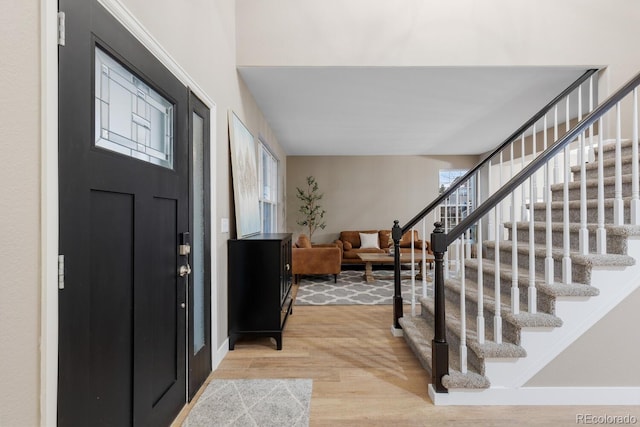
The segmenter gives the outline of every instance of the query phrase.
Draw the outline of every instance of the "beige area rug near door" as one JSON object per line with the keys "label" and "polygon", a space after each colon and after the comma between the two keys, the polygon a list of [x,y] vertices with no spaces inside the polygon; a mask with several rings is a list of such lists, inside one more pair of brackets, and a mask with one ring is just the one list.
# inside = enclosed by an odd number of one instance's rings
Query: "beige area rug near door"
{"label": "beige area rug near door", "polygon": [[309,414],[312,386],[312,379],[246,379],[230,380],[216,379],[211,381],[190,412],[182,425],[183,427],[254,426],[260,427],[279,426],[288,426],[303,427],[309,425]]}

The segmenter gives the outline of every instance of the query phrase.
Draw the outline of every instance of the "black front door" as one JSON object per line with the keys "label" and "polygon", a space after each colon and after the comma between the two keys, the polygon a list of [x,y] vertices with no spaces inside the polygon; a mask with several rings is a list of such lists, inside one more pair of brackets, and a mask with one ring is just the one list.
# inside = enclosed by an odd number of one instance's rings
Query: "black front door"
{"label": "black front door", "polygon": [[176,78],[95,0],[59,0],[60,10],[66,13],[66,45],[59,48],[59,158],[60,254],[64,255],[65,277],[63,289],[59,290],[59,365],[58,424],[85,426],[167,426],[184,405],[186,394],[186,275],[180,276],[180,267],[188,262],[179,252],[181,233],[189,231],[188,90]]}

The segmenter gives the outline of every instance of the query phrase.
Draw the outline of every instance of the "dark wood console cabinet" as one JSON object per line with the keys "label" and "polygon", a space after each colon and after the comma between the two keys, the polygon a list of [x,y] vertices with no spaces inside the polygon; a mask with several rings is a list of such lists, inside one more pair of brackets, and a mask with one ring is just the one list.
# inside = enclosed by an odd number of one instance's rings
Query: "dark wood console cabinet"
{"label": "dark wood console cabinet", "polygon": [[232,351],[238,338],[245,335],[254,336],[267,336],[275,338],[278,350],[282,350],[282,334],[288,315],[292,313],[291,275],[291,232],[280,234],[261,234],[245,238],[228,240],[228,309],[229,347]]}

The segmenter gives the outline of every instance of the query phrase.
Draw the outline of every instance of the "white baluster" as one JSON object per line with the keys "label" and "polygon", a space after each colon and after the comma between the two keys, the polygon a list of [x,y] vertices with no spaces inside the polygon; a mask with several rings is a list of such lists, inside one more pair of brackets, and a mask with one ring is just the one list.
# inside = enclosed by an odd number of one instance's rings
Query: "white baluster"
{"label": "white baluster", "polygon": [[[477,286],[478,300],[477,307],[478,305],[477,322],[477,334],[478,344],[485,344],[485,327],[483,294],[484,290],[483,285],[483,262],[482,239],[482,219],[479,219],[477,226],[477,247],[476,251],[477,265]],[[476,181],[476,198],[478,206],[482,202],[481,195],[481,185],[479,180]]]}
{"label": "white baluster", "polygon": [[[457,187],[455,194],[455,211],[456,221],[455,225],[460,224],[460,197],[459,193],[460,187]],[[456,248],[455,247],[456,256],[455,265],[456,277],[459,277],[460,273],[460,242],[457,238],[455,242]]]}
{"label": "white baluster", "polygon": [[427,276],[426,255],[427,251],[426,246],[426,216],[422,221],[422,237],[423,235],[421,252],[422,258],[421,263],[422,269],[421,267],[422,275],[421,279],[422,281],[422,296],[427,298]]}
{"label": "white baluster", "polygon": [[[522,221],[526,221],[528,212],[526,206],[526,184],[523,183],[521,186],[521,213],[520,217]],[[521,137],[521,171],[525,166],[525,138],[524,133]],[[513,176],[513,170],[512,172],[512,178]]]}
{"label": "white baluster", "polygon": [[[553,184],[557,184],[559,181],[559,159],[557,155],[554,157],[553,178]],[[558,140],[558,105],[556,104],[554,108],[554,145]]]}
{"label": "white baluster", "polygon": [[[460,314],[461,319],[460,332],[460,365],[461,373],[467,373],[467,357],[466,334],[466,281],[464,264],[465,266],[465,258],[464,254],[461,254],[459,261],[461,268],[460,279],[461,277],[460,286],[461,284],[460,295]],[[464,252],[464,232],[460,238],[460,244],[461,252]]]}
{"label": "white baluster", "polygon": [[[465,183],[466,191],[466,213],[465,218],[470,215],[471,209],[471,178]],[[471,227],[466,232],[466,252],[465,256],[469,259],[471,258]]]}
{"label": "white baluster", "polygon": [[[444,266],[444,278],[447,279],[450,277],[449,256],[449,249],[444,254],[443,260]],[[444,229],[447,234],[449,231],[448,218],[449,220],[449,203],[450,195],[445,201],[445,208],[444,225]],[[434,290],[435,293],[435,287]]]}
{"label": "white baluster", "polygon": [[[563,279],[563,284],[568,284],[572,283],[572,261],[570,255],[570,239],[569,216],[569,191],[568,186],[570,178],[570,144],[566,144],[564,151],[564,175],[563,198],[563,257],[562,261]],[[569,132],[570,122],[569,97],[567,97],[566,108],[566,120],[565,122],[566,132]]]}
{"label": "white baluster", "polygon": [[[536,299],[537,297],[535,283],[535,243],[534,210],[534,205],[537,201],[537,195],[536,172],[529,179],[530,187],[529,210],[529,267],[528,307],[528,311],[531,313],[536,313],[537,304]],[[537,138],[536,123],[533,127],[532,161],[535,160],[537,149]],[[545,114],[544,139],[544,144],[546,149],[546,116]]]}
{"label": "white baluster", "polygon": [[[545,269],[545,283],[550,284],[554,283],[554,261],[552,255],[552,220],[551,222],[552,214],[551,204],[552,200],[551,188],[552,176],[553,171],[549,164],[550,162],[545,163],[544,182],[545,219],[546,246]],[[547,145],[547,133],[545,130],[544,137],[544,146],[546,151]],[[554,158],[554,163],[558,162],[558,157],[557,154]],[[557,126],[555,126],[554,137],[557,132]],[[547,129],[546,120],[546,114],[544,128]]]}
{"label": "white baluster", "polygon": [[[584,132],[579,135],[579,158],[581,175],[580,184],[580,218],[579,241],[579,252],[584,255],[587,255],[589,251],[589,236],[587,226],[587,210],[586,169],[585,146],[585,139]],[[578,89],[578,121],[582,121],[582,85]]]}
{"label": "white baluster", "polygon": [[478,344],[485,344],[484,296],[483,281],[483,266],[482,243],[482,221],[479,219],[477,226],[477,236],[478,240],[477,245],[477,265],[478,277],[477,282],[478,302],[477,325]]}
{"label": "white baluster", "polygon": [[[500,258],[501,222],[501,213],[502,205],[500,202],[495,209],[496,226],[495,239],[495,270],[494,283],[495,303],[494,326],[494,341],[499,344],[502,343],[502,329],[501,306],[500,262]],[[502,171],[503,155],[500,151],[499,164],[499,186],[502,187]]]}
{"label": "white baluster", "polygon": [[411,308],[412,316],[416,316],[416,300],[415,277],[415,253],[414,232],[414,228],[410,230],[411,236],[410,242],[411,240],[410,248],[411,252],[410,256],[411,262],[410,272],[411,278]]}
{"label": "white baluster", "polygon": [[[594,137],[594,127],[592,123],[589,128],[589,135],[590,139],[589,142],[589,151],[588,162],[591,163],[595,161]],[[593,93],[594,95],[593,84],[593,74],[589,79],[589,113],[593,112],[594,104],[594,100]]]}
{"label": "white baluster", "polygon": [[632,188],[631,211],[631,218],[630,223],[633,225],[640,225],[640,208],[639,189],[640,179],[639,175],[638,140],[638,89],[634,87],[633,94],[633,122],[632,145]]}
{"label": "white baluster", "polygon": [[[494,214],[492,210],[488,217],[488,240],[495,239],[495,235]],[[488,184],[489,182],[488,189],[488,196],[492,195],[492,163],[491,159],[488,163]]]}
{"label": "white baluster", "polygon": [[615,159],[615,178],[614,201],[614,222],[613,220],[614,225],[624,225],[624,203],[622,197],[622,188],[621,143],[621,105],[619,101],[616,105],[616,136]]}
{"label": "white baluster", "polygon": [[598,142],[598,179],[597,202],[597,221],[598,225],[596,233],[596,238],[597,254],[607,254],[606,247],[606,229],[604,226],[605,219],[604,210],[604,172],[603,165],[604,161],[603,154],[603,148],[604,142],[603,133],[604,131],[602,118],[600,118],[598,124],[599,131]]}
{"label": "white baluster", "polygon": [[[537,296],[535,282],[535,239],[534,216],[532,213],[529,217],[529,276],[528,299],[528,311],[531,313],[537,313]],[[535,174],[529,178],[531,190],[531,194],[535,194],[534,188],[535,178]],[[533,198],[531,201],[531,209],[533,209]]]}
{"label": "white baluster", "polygon": [[[515,190],[511,194],[511,221],[512,265],[511,303],[512,314],[519,314],[519,298],[518,275],[518,250],[517,245],[518,241],[517,232],[516,201]],[[511,179],[514,175],[514,154],[513,143],[510,148],[511,162]],[[522,137],[522,158],[524,158],[524,134]],[[524,186],[523,188],[522,198],[524,199]]]}
{"label": "white baluster", "polygon": [[[529,199],[530,207],[527,211],[527,216],[532,216],[533,203],[537,202],[538,197],[537,196],[537,184],[535,178],[533,181],[533,185],[530,189],[530,195]],[[533,125],[532,146],[532,154],[531,161],[535,160],[537,152],[537,137],[536,124]],[[546,133],[546,128],[545,131]]]}

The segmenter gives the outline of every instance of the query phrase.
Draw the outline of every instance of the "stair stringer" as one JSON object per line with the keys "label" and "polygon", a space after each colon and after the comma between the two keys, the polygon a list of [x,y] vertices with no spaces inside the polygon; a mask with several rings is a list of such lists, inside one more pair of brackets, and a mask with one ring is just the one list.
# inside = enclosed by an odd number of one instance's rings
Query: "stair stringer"
{"label": "stair stringer", "polygon": [[599,289],[600,295],[593,297],[559,297],[556,302],[556,315],[563,320],[563,326],[558,328],[523,328],[521,332],[521,346],[527,351],[527,356],[523,358],[506,359],[490,358],[485,359],[485,375],[491,382],[490,388],[481,390],[459,389],[449,389],[447,393],[436,393],[429,384],[429,394],[435,405],[640,405],[640,386],[636,387],[525,387],[526,383],[635,290],[640,288],[640,237],[629,237],[628,254],[636,260],[636,264],[629,267],[602,267],[593,269],[591,285]]}

